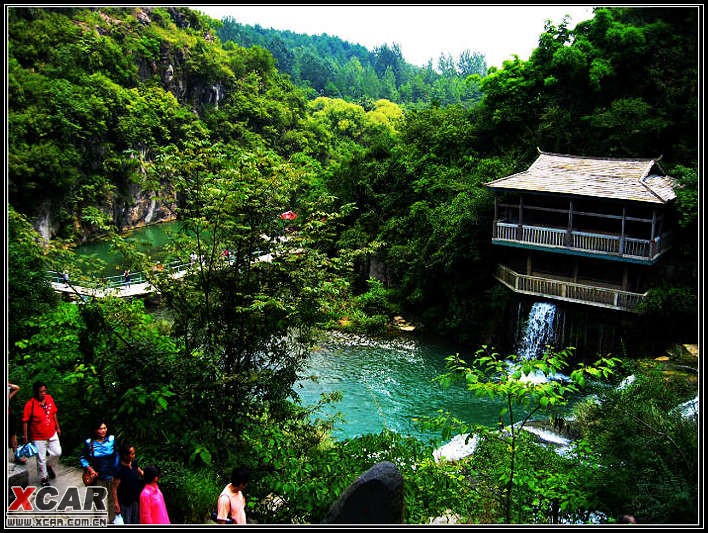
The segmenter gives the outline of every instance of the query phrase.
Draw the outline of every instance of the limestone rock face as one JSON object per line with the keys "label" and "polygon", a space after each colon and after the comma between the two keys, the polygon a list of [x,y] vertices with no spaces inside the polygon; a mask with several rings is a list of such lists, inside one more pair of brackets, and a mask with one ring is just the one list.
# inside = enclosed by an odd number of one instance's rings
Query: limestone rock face
{"label": "limestone rock face", "polygon": [[[202,107],[208,105],[218,108],[228,96],[229,85],[225,79],[206,79],[195,74],[189,62],[191,51],[184,45],[162,40],[156,53],[150,57],[136,56],[135,60],[139,79],[149,85],[156,84],[172,94],[180,105],[189,107],[197,116]],[[106,213],[116,227],[124,231],[154,223],[175,220],[176,199],[168,184],[163,183],[164,189],[157,191],[143,191],[137,183],[116,184],[120,192],[108,192],[95,207]],[[73,224],[73,237],[79,243],[89,241],[96,236],[97,229],[83,221],[80,213],[60,212],[66,207],[47,199],[44,205],[33,214],[33,224],[46,243],[65,231],[66,224]],[[126,21],[99,11],[100,15],[108,27],[102,26],[95,31],[105,34],[116,32],[130,31]],[[167,11],[177,27],[183,29],[193,27],[196,21],[184,10],[176,7],[161,7],[162,11]],[[134,7],[132,14],[141,26],[149,26],[165,14],[148,7]],[[145,147],[139,143],[132,147],[140,156],[141,163],[150,161],[152,156]],[[203,36],[206,41],[215,42],[213,30],[209,29]],[[97,173],[100,173],[101,161],[97,160]],[[73,222],[66,219],[73,218]]]}
{"label": "limestone rock face", "polygon": [[385,461],[375,465],[368,470],[346,489],[333,505],[323,523],[336,524],[403,524],[403,478],[400,472],[393,463]]}
{"label": "limestone rock face", "polygon": [[114,224],[121,229],[126,230],[155,223],[174,220],[176,211],[176,201],[170,201],[163,192],[157,199],[154,192],[141,190],[138,186],[131,187],[130,198],[117,200],[113,205],[113,212],[112,216]]}

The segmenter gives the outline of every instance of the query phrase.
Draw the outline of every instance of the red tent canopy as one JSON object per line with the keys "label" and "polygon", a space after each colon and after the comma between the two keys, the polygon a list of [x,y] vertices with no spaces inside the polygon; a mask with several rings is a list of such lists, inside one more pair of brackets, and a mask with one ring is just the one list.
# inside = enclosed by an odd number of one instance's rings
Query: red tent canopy
{"label": "red tent canopy", "polygon": [[285,212],[280,215],[280,218],[286,220],[293,220],[297,218],[297,214],[294,212],[289,210]]}

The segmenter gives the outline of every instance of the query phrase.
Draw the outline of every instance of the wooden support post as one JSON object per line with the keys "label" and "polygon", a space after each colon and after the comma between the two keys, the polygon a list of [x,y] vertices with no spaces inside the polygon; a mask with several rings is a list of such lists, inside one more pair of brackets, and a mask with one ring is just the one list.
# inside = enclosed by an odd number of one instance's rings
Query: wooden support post
{"label": "wooden support post", "polygon": [[497,197],[495,194],[494,201],[494,212],[493,225],[493,229],[492,233],[494,239],[498,237],[497,233],[498,229],[498,204]]}
{"label": "wooden support post", "polygon": [[567,231],[565,237],[565,247],[572,247],[573,245],[572,239],[573,223],[573,202],[571,199],[569,203],[568,226]]}
{"label": "wooden support post", "polygon": [[624,256],[625,240],[625,233],[626,211],[626,206],[623,206],[622,213],[621,227],[621,231],[619,245],[619,254]]}
{"label": "wooden support post", "polygon": [[656,228],[657,216],[656,209],[652,209],[652,222],[650,242],[650,259],[654,258],[656,251],[656,244],[655,240],[656,234]]}
{"label": "wooden support post", "polygon": [[578,277],[579,269],[577,257],[574,262],[573,275],[573,283],[577,283],[578,281]]}
{"label": "wooden support post", "polygon": [[517,240],[522,242],[523,238],[523,197],[521,194],[519,197],[519,207],[517,233]]}

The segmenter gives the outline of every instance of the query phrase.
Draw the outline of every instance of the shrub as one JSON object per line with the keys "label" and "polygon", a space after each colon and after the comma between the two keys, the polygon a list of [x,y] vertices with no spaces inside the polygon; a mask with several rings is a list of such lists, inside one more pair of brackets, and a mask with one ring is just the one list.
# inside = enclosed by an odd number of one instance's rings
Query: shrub
{"label": "shrub", "polygon": [[600,396],[600,401],[587,403],[577,410],[577,423],[594,449],[602,459],[602,468],[588,480],[588,490],[595,493],[602,506],[601,510],[612,518],[631,513],[641,523],[667,524],[672,523],[696,523],[698,516],[698,468],[699,462],[697,417],[684,416],[675,408],[684,399],[692,399],[696,396],[687,396],[684,378],[657,370],[636,374],[633,381],[615,389],[607,389]]}
{"label": "shrub", "polygon": [[367,314],[371,316],[376,315],[389,315],[394,312],[395,307],[390,302],[392,291],[385,288],[382,281],[377,279],[367,279],[368,289],[364,294],[359,295],[356,299],[356,303],[359,308]]}
{"label": "shrub", "polygon": [[[159,484],[164,496],[170,519],[173,524],[202,524],[211,522],[209,518],[212,511],[216,511],[216,504],[218,496],[229,481],[221,478],[211,470],[206,468],[194,469],[173,461],[167,462],[156,461],[162,472],[159,480]],[[143,467],[148,463],[140,463]]]}

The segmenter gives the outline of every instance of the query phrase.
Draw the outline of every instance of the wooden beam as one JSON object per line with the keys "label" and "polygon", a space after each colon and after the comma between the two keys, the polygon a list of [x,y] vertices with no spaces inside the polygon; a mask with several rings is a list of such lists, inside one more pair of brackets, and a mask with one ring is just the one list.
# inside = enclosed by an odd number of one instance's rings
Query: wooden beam
{"label": "wooden beam", "polygon": [[[612,219],[619,220],[623,218],[623,215],[615,215],[575,210],[574,214],[579,215],[607,219]],[[567,213],[567,209],[551,208],[536,206],[525,204],[524,207],[526,211],[537,211],[559,213]],[[651,223],[652,219],[648,218],[625,216],[624,218],[628,221],[647,223]],[[500,203],[499,207],[519,208],[517,204],[510,204]],[[657,214],[657,218],[661,217]]]}

